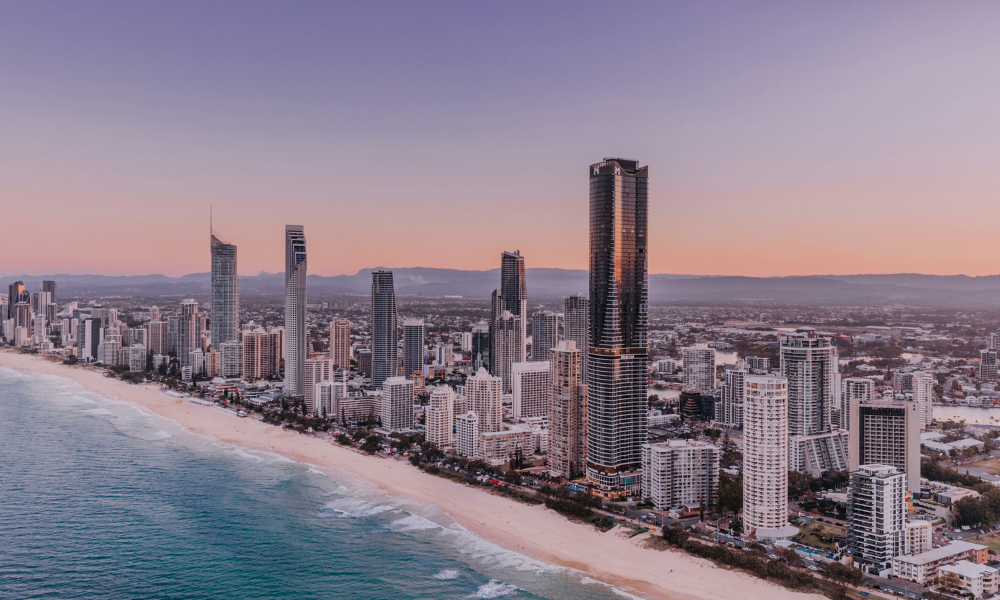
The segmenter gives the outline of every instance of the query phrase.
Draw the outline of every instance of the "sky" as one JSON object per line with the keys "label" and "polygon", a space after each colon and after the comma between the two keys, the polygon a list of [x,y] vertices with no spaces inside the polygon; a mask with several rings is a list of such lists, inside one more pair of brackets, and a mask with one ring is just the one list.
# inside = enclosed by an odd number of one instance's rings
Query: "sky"
{"label": "sky", "polygon": [[0,253],[0,275],[70,273],[178,275],[209,270],[209,208],[220,236],[238,245],[240,274],[282,271],[284,224],[305,225],[311,274],[335,275],[373,266],[496,269],[502,250],[520,249],[529,267],[587,268],[588,165],[614,155],[649,164],[649,272],[762,276],[908,272],[980,275],[1000,273],[995,250],[1000,208],[1000,3],[982,2],[354,2],[0,2],[0,220],[7,243]]}

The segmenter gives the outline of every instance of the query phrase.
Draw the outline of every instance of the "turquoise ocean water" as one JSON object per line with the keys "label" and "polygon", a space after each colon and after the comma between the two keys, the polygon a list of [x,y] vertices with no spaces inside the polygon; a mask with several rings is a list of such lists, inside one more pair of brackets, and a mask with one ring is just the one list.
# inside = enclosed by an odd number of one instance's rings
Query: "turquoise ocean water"
{"label": "turquoise ocean water", "polygon": [[628,596],[578,573],[546,565],[500,548],[465,531],[437,507],[386,495],[347,477],[328,477],[309,467],[269,453],[250,451],[190,434],[169,421],[122,402],[107,399],[63,378],[21,373],[0,366],[0,598],[118,599],[273,598],[383,598],[387,599],[532,598],[595,600]]}

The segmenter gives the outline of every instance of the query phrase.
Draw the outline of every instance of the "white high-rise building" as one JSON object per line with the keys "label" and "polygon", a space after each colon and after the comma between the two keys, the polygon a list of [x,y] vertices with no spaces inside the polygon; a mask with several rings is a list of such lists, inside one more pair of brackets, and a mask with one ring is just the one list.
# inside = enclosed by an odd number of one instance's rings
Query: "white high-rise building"
{"label": "white high-rise building", "polygon": [[454,393],[450,386],[444,385],[434,386],[431,392],[428,406],[426,410],[426,440],[440,447],[449,447],[454,445],[453,427],[454,423]]}
{"label": "white high-rise building", "polygon": [[461,350],[464,354],[466,352],[471,352],[472,348],[472,332],[462,332],[461,337]]}
{"label": "white high-rise building", "polygon": [[922,372],[913,373],[913,398],[919,407],[921,414],[921,425],[923,429],[928,428],[933,421],[933,404],[935,397],[933,386],[934,380],[931,374]]}
{"label": "white high-rise building", "polygon": [[710,443],[679,439],[643,445],[642,476],[642,497],[650,499],[658,511],[698,507],[706,509],[711,506],[717,492],[720,455],[720,448]]}
{"label": "white high-rise building", "polygon": [[742,427],[743,421],[743,396],[745,388],[745,379],[748,374],[748,369],[746,363],[740,359],[735,365],[727,366],[725,373],[725,380],[722,391],[722,424],[728,427]]}
{"label": "white high-rise building", "polygon": [[147,354],[145,346],[138,344],[132,344],[128,350],[128,363],[130,372],[142,372],[146,370]]}
{"label": "white high-rise building", "polygon": [[861,465],[858,470],[850,473],[847,509],[848,533],[848,551],[856,561],[866,565],[876,574],[891,569],[893,558],[904,553],[905,545],[905,510],[906,476],[894,467],[886,465]]}
{"label": "white high-rise building", "polygon": [[693,347],[682,348],[681,353],[683,364],[682,382],[685,388],[694,389],[703,394],[710,394],[714,392],[716,385],[716,350],[703,344],[699,344]]}
{"label": "white high-rise building", "polygon": [[549,371],[550,399],[549,404],[549,451],[548,464],[550,476],[571,479],[581,476],[585,473],[587,447],[587,416],[588,388],[581,379],[580,363],[586,356],[572,339],[559,342],[550,352]]}
{"label": "white high-rise building", "polygon": [[220,375],[224,378],[233,378],[240,377],[242,372],[242,351],[243,343],[240,341],[229,341],[221,343],[219,348],[220,358]]}
{"label": "white high-rise building", "polygon": [[414,382],[404,377],[392,377],[385,380],[382,388],[380,408],[381,427],[390,431],[412,430],[413,424]]}
{"label": "white high-rise building", "polygon": [[559,320],[558,313],[551,311],[540,311],[532,314],[532,341],[531,362],[546,362],[549,357],[549,351],[556,346],[559,338],[558,331],[558,324]]}
{"label": "white high-rise building", "polygon": [[903,554],[912,556],[933,550],[933,527],[931,522],[924,520],[915,520],[906,522]]}
{"label": "white high-rise building", "polygon": [[468,377],[466,380],[464,393],[468,401],[470,409],[478,415],[478,429],[479,433],[499,432],[502,418],[502,400],[503,392],[501,379],[488,373],[484,368],[480,368],[476,375]]}
{"label": "white high-rise building", "polygon": [[283,393],[286,397],[302,400],[305,396],[305,361],[307,356],[308,332],[306,325],[307,275],[307,266],[306,243],[303,226],[298,225],[286,225],[285,233],[286,251],[285,278],[285,315],[284,326],[285,348],[285,367]]}
{"label": "white high-rise building", "polygon": [[199,347],[200,334],[199,334],[198,303],[192,299],[181,301],[180,314],[177,319],[176,332],[176,338],[174,344],[178,363],[182,366],[191,366],[189,354]]}
{"label": "white high-rise building", "polygon": [[846,378],[841,380],[841,400],[840,427],[846,430],[850,430],[851,407],[851,401],[856,399],[863,403],[869,403],[873,401],[874,395],[874,381],[866,378]]}
{"label": "white high-rise building", "polygon": [[809,328],[800,328],[797,333],[781,335],[780,344],[781,373],[788,381],[789,457],[789,469],[809,473],[815,476],[830,469],[847,470],[847,432],[834,426],[834,408],[837,396],[835,392],[838,357],[836,348],[829,337],[821,336]]}
{"label": "white high-rise building", "polygon": [[306,359],[304,365],[304,378],[303,382],[304,394],[304,399],[308,413],[314,415],[322,415],[322,407],[315,404],[315,388],[316,384],[332,379],[332,362],[326,357],[321,355]]}
{"label": "white high-rise building", "polygon": [[760,538],[785,538],[798,531],[788,523],[788,381],[782,377],[762,375],[748,375],[745,380],[744,405],[744,417],[743,488],[744,500],[743,523],[745,536],[754,535]]}
{"label": "white high-rise building", "polygon": [[481,457],[481,447],[478,415],[473,411],[455,416],[455,449],[461,455],[470,458],[477,458]]}
{"label": "white high-rise building", "polygon": [[549,374],[550,366],[548,360],[542,361],[515,363],[512,366],[512,410],[514,419],[549,416]]}

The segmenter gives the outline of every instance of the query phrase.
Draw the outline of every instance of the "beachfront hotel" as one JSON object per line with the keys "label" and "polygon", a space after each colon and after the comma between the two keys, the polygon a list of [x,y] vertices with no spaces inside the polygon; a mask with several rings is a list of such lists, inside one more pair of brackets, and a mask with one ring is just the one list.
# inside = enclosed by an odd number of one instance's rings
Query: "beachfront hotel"
{"label": "beachfront hotel", "polygon": [[586,475],[593,491],[605,496],[626,496],[639,494],[642,447],[646,440],[646,381],[649,362],[647,332],[647,277],[648,167],[640,167],[636,160],[610,158],[589,167],[589,278],[590,330],[588,354],[588,445]]}
{"label": "beachfront hotel", "polygon": [[745,379],[744,406],[743,493],[744,497],[743,518],[744,536],[749,537],[779,539],[791,537],[799,531],[788,523],[788,383],[784,377],[761,375],[749,375]]}

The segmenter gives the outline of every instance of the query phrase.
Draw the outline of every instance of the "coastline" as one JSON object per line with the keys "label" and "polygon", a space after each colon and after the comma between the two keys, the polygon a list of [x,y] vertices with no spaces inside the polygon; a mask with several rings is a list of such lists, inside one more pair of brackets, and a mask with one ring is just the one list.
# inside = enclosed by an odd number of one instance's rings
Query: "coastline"
{"label": "coastline", "polygon": [[421,472],[409,463],[361,454],[333,443],[236,416],[231,413],[168,396],[157,385],[134,385],[103,376],[99,371],[69,366],[41,357],[0,350],[0,366],[69,379],[101,395],[136,405],[173,421],[188,431],[240,447],[269,450],[301,463],[336,472],[344,472],[390,494],[437,505],[468,531],[501,547],[549,564],[575,569],[592,578],[644,597],[674,600],[721,600],[765,597],[778,600],[822,596],[795,592],[742,573],[727,570],[677,551],[657,551],[641,547],[641,539],[624,537],[615,530],[602,534],[589,525],[575,523],[542,506],[530,506],[465,485]]}

